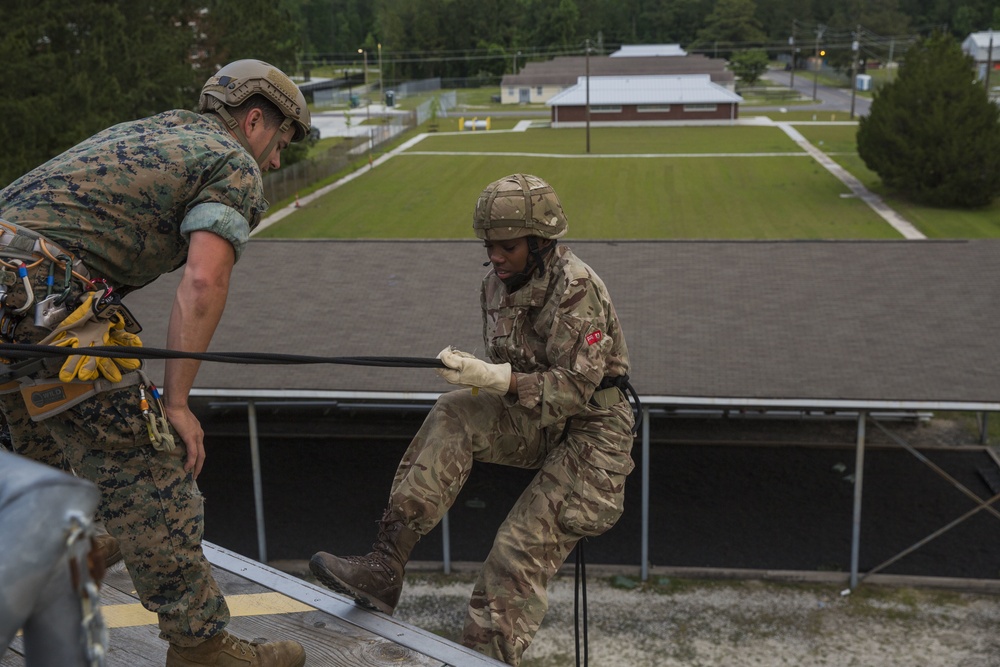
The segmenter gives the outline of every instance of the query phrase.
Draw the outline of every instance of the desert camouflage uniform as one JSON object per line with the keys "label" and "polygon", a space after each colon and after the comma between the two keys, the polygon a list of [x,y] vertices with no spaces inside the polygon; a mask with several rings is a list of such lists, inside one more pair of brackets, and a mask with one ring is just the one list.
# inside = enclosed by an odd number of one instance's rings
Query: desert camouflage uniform
{"label": "desert camouflage uniform", "polygon": [[442,395],[403,456],[390,493],[390,509],[405,517],[407,526],[422,536],[429,532],[453,503],[471,471],[474,460],[539,470],[500,527],[471,596],[463,639],[465,645],[516,666],[538,628],[547,609],[546,584],[582,537],[599,535],[613,526],[623,511],[624,480],[634,467],[631,456],[633,416],[629,403],[617,388],[602,390],[603,408],[590,400],[602,378],[627,374],[629,366],[626,344],[607,289],[598,276],[565,246],[557,246],[542,278],[535,277],[511,295],[492,271],[485,278],[482,291],[485,341],[490,359],[496,363],[509,362],[517,378],[518,395],[500,396],[461,390]]}
{"label": "desert camouflage uniform", "polygon": [[[111,127],[33,170],[0,192],[0,218],[43,235],[82,261],[92,278],[103,278],[119,292],[129,293],[186,262],[189,233],[205,229],[232,241],[238,259],[251,231],[266,208],[258,165],[215,117],[179,110]],[[119,540],[124,559],[143,605],[159,615],[160,637],[180,646],[192,646],[219,632],[229,621],[229,612],[201,549],[204,521],[202,496],[192,476],[183,469],[185,450],[181,443],[171,454],[152,449],[140,408],[137,386],[102,393],[42,422],[31,422],[19,392],[0,395],[0,409],[9,424],[15,451],[77,474],[96,483],[103,494],[99,513],[109,532]],[[14,342],[35,343],[49,332],[34,326],[30,310],[14,331]],[[48,266],[42,261],[30,274],[36,293],[44,293]],[[11,309],[25,303],[24,287],[13,285],[7,302]]]}

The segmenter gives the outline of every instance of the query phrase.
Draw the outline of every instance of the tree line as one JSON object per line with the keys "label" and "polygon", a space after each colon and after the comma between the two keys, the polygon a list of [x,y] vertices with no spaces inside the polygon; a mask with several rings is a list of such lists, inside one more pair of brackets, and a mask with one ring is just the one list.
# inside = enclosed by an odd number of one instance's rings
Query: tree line
{"label": "tree line", "polygon": [[799,48],[806,55],[821,42],[834,53],[848,54],[859,25],[863,26],[862,57],[877,57],[896,48],[896,59],[914,36],[942,29],[962,39],[970,31],[989,28],[1000,16],[999,0],[711,0],[6,0],[0,27],[0,81],[5,95],[0,96],[0,135],[8,158],[0,164],[0,186],[108,125],[174,108],[193,108],[202,82],[221,65],[233,59],[256,56],[292,73],[323,64],[358,67],[366,55],[372,68],[379,58],[387,86],[406,79],[440,77],[464,84],[497,83],[498,78],[529,61],[584,54],[587,44],[595,54],[609,53],[623,44],[678,43],[690,52],[725,57],[742,50],[761,48],[773,56]]}

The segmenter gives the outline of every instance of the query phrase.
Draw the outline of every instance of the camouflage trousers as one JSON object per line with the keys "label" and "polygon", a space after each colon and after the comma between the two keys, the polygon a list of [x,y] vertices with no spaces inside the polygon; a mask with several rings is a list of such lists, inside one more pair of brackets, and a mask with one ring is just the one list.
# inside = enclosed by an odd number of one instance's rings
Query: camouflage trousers
{"label": "camouflage trousers", "polygon": [[228,623],[230,613],[201,548],[204,522],[203,499],[193,477],[183,470],[185,450],[181,441],[172,453],[157,452],[150,444],[139,403],[137,386],[100,393],[64,412],[40,422],[31,422],[19,392],[0,395],[0,410],[8,422],[15,452],[74,473],[95,483],[102,493],[98,515],[111,535],[118,539],[123,557],[144,608],[158,614],[160,638],[182,646],[194,646],[222,630]]}
{"label": "camouflage trousers", "polygon": [[634,467],[631,455],[633,417],[627,400],[605,408],[589,408],[585,417],[574,418],[563,439],[563,424],[539,429],[537,416],[518,406],[509,406],[501,396],[459,390],[442,395],[405,452],[395,476],[389,500],[390,509],[404,517],[409,528],[425,536],[450,508],[470,474],[474,460],[539,470],[501,525],[475,585],[468,608],[462,644],[512,665],[518,665],[547,611],[547,584],[581,538],[599,535],[613,526],[623,512],[624,480]]}

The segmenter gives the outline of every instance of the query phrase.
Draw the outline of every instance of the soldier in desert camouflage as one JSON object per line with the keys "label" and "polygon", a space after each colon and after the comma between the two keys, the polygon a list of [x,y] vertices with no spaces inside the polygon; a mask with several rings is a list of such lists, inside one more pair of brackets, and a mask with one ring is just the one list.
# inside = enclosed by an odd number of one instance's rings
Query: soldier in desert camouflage
{"label": "soldier in desert camouflage", "polygon": [[514,174],[491,183],[478,198],[473,219],[475,234],[484,241],[491,269],[483,280],[481,295],[485,344],[490,363],[449,347],[438,356],[447,368],[437,371],[450,383],[466,388],[441,395],[399,464],[371,554],[342,558],[321,551],[312,557],[311,569],[323,583],[369,607],[391,614],[400,598],[405,563],[419,538],[432,530],[450,508],[477,460],[538,470],[499,529],[472,593],[462,640],[465,645],[516,666],[546,613],[546,585],[581,538],[599,535],[613,526],[623,511],[624,480],[634,467],[631,457],[633,414],[623,390],[629,368],[627,346],[607,288],[593,270],[555,240],[567,233],[567,221],[557,194],[545,181],[532,175]]}
{"label": "soldier in desert camouflage", "polygon": [[[6,279],[13,269],[26,269],[26,278],[0,281],[0,338],[3,342],[60,344],[82,348],[92,344],[140,345],[119,310],[98,313],[97,305],[141,287],[165,273],[185,266],[170,313],[167,346],[185,352],[205,352],[223,313],[232,269],[267,206],[260,173],[280,166],[281,150],[309,135],[310,115],[301,91],[283,72],[259,60],[240,60],[222,67],[203,87],[198,111],[174,110],[108,128],[19,178],[0,192],[0,254]],[[230,613],[201,549],[204,520],[203,500],[195,481],[205,461],[204,433],[187,400],[199,366],[194,360],[167,360],[162,410],[136,360],[108,360],[75,354],[60,366],[27,379],[52,388],[43,397],[80,390],[85,399],[44,413],[22,397],[26,380],[0,396],[0,409],[10,426],[14,451],[94,481],[103,493],[99,514],[117,541],[143,606],[159,615],[160,636],[169,642],[166,667],[193,665],[303,666],[306,654],[297,642],[250,643],[225,632]],[[172,448],[175,432],[183,445]],[[144,399],[152,409],[143,414]]]}

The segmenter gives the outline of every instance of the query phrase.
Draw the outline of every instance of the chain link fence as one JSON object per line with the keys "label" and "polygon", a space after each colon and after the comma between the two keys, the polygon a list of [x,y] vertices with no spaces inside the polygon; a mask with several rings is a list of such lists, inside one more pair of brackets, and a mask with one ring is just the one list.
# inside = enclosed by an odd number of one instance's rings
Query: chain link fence
{"label": "chain link fence", "polygon": [[[456,91],[446,91],[425,101],[414,111],[370,118],[366,118],[361,126],[366,132],[349,137],[321,155],[304,160],[264,175],[263,184],[265,197],[271,204],[291,199],[297,194],[343,170],[367,154],[371,156],[394,138],[430,119],[447,115],[448,110],[455,107],[457,99]],[[361,112],[355,112],[354,117],[360,120],[364,117]],[[433,83],[427,90],[434,90]]]}

